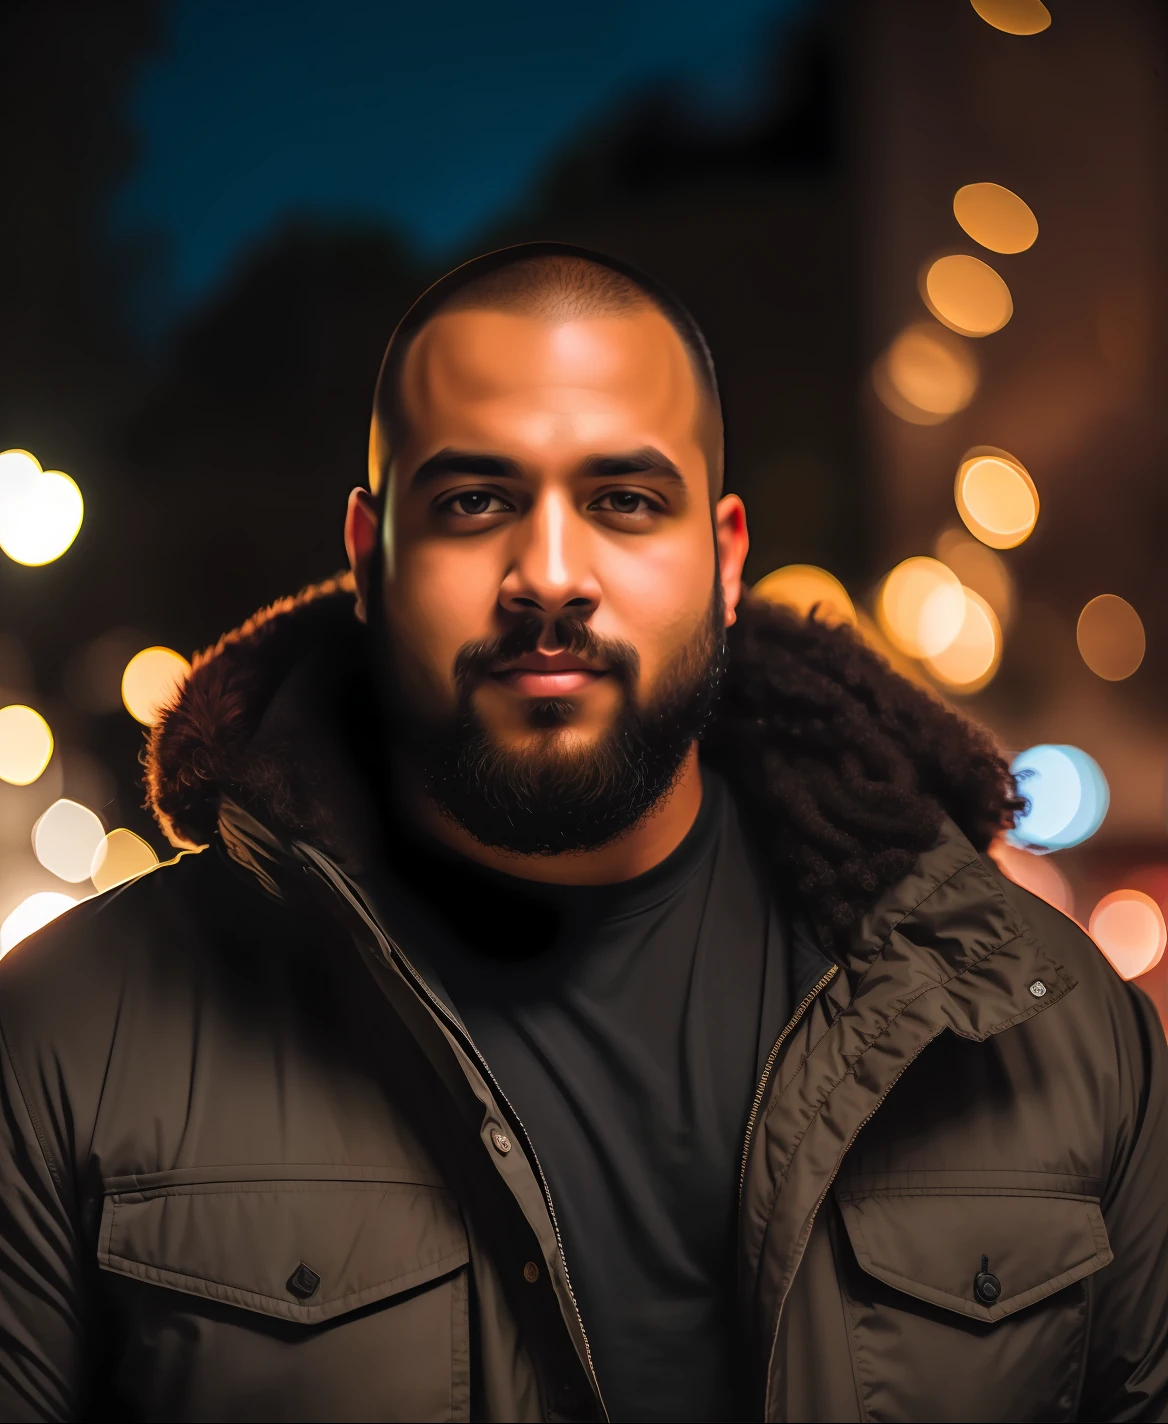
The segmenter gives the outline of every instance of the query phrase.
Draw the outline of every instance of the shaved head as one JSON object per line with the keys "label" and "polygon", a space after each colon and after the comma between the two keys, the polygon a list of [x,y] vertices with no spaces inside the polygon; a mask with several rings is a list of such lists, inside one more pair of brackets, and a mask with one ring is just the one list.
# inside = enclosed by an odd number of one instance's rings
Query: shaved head
{"label": "shaved head", "polygon": [[681,304],[657,283],[618,260],[556,243],[531,243],[475,259],[442,278],[415,303],[393,335],[384,358],[376,389],[369,452],[369,486],[376,495],[383,490],[394,454],[404,441],[408,416],[402,401],[402,372],[410,347],[421,330],[438,315],[463,311],[498,311],[556,325],[607,317],[620,319],[652,309],[664,317],[684,348],[700,392],[699,437],[707,459],[711,501],[721,494],[724,462],[722,412],[713,362],[700,328]]}

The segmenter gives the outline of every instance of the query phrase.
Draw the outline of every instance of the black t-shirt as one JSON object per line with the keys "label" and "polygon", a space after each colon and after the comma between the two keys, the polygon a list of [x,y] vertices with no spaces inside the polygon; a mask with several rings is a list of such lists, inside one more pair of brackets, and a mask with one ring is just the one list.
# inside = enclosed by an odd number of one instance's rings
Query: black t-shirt
{"label": "black t-shirt", "polygon": [[526,1129],[548,1182],[563,1238],[565,1256],[608,1411],[618,1420],[714,1420],[734,1417],[740,1411],[735,1247],[738,1182],[747,1117],[763,1064],[790,1010],[784,931],[724,784],[706,772],[701,809],[687,837],[663,863],[635,879],[603,887],[549,886],[503,875],[446,855],[410,849],[397,874],[424,903],[414,929],[423,940],[434,986],[456,1010]]}

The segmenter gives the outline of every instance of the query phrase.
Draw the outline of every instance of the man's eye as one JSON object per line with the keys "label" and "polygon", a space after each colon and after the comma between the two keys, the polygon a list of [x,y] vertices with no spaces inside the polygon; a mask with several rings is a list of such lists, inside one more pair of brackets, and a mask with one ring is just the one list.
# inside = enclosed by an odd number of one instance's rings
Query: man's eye
{"label": "man's eye", "polygon": [[638,492],[618,490],[605,493],[590,507],[597,510],[625,515],[639,515],[659,512],[659,506],[646,495]]}
{"label": "man's eye", "polygon": [[507,512],[511,507],[502,498],[487,491],[477,490],[460,491],[445,501],[442,506],[443,511],[462,517],[482,516]]}

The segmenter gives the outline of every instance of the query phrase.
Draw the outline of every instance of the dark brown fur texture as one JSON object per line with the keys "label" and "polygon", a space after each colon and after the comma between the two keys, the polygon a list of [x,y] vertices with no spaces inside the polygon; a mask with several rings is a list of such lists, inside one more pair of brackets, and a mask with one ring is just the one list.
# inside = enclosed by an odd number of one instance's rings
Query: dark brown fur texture
{"label": "dark brown fur texture", "polygon": [[[900,676],[852,633],[748,598],[729,637],[729,670],[702,756],[728,780],[785,892],[833,939],[842,933],[936,841],[943,817],[950,816],[980,852],[1025,805],[989,733]],[[271,695],[292,666],[320,639],[360,656],[351,580],[346,574],[269,606],[198,656],[180,697],[153,730],[145,755],[147,801],[174,845],[205,845],[216,835],[221,788],[277,831],[300,832],[322,823],[322,809],[299,804],[298,777],[278,755],[249,753],[249,742]]]}

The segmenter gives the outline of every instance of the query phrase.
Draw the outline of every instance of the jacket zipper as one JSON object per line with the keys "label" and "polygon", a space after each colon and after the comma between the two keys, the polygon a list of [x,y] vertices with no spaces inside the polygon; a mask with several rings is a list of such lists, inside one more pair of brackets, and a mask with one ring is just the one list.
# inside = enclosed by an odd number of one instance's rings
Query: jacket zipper
{"label": "jacket zipper", "polygon": [[609,1418],[601,1392],[584,1323],[570,1279],[563,1242],[548,1183],[530,1138],[519,1116],[469,1034],[417,971],[396,942],[381,930],[375,919],[344,881],[334,878],[333,867],[309,847],[302,845],[334,888],[359,914],[390,959],[396,956],[428,1001],[477,1061],[482,1071],[518,1128],[528,1155],[535,1167],[556,1240],[566,1286],[581,1334],[590,1378],[605,1419]]}
{"label": "jacket zipper", "polygon": [[738,1196],[739,1214],[741,1208],[747,1162],[753,1132],[769,1078],[780,1049],[807,1009],[838,971],[838,965],[832,964],[824,975],[799,1004],[773,1046],[756,1089],[747,1123],[741,1162]]}
{"label": "jacket zipper", "polygon": [[[930,1039],[903,1065],[893,1078],[880,1102],[863,1118],[849,1138],[835,1168],[831,1174],[811,1213],[804,1238],[806,1242],[820,1210],[838,1175],[846,1156],[862,1131],[883,1104],[899,1080],[932,1039]],[[787,1296],[785,1294],[777,1314],[771,1350],[768,1357],[766,1376],[766,1394],[763,1399],[769,1397],[770,1376],[780,1328],[782,1315]]]}

